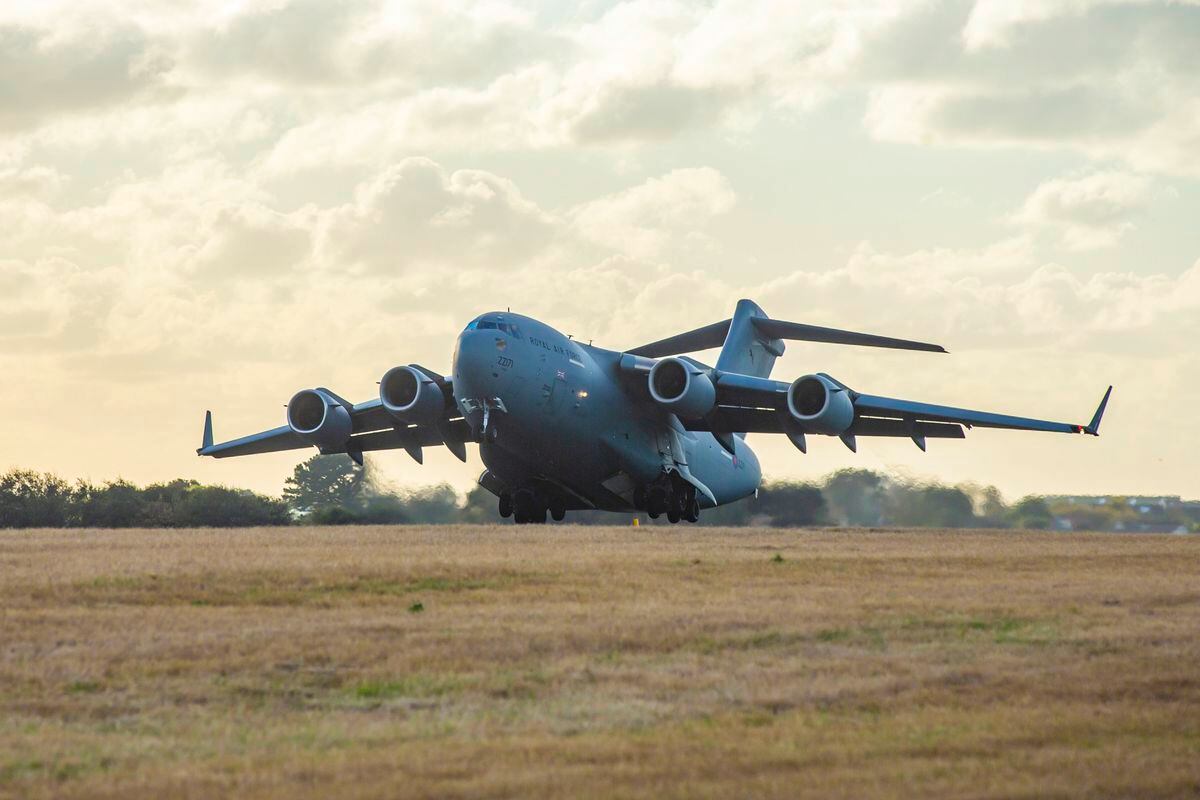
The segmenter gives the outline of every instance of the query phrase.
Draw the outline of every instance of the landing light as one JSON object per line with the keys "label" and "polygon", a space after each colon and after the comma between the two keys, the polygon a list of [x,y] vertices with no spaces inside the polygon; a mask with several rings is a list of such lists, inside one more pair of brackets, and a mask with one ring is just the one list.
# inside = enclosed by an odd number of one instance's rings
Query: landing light
{"label": "landing light", "polygon": [[585,398],[588,396],[588,392],[585,390],[582,390],[578,391],[577,396],[581,399]]}

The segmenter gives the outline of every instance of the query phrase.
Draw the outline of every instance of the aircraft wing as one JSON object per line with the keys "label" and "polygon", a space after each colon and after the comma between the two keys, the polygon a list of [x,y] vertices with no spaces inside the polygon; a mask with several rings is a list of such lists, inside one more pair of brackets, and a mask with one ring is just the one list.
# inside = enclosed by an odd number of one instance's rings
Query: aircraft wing
{"label": "aircraft wing", "polygon": [[[379,397],[352,405],[350,412],[351,435],[344,448],[336,451],[322,450],[323,453],[342,452],[361,462],[362,452],[389,449],[404,449],[418,462],[422,461],[421,448],[445,444],[459,459],[465,461],[465,442],[471,439],[470,426],[455,411],[446,415],[437,425],[407,425],[393,418],[384,408]],[[206,412],[202,445],[197,451],[197,455],[223,458],[314,447],[313,443],[287,425],[220,443],[213,443],[212,412]],[[447,392],[452,392],[451,378],[440,378]]]}
{"label": "aircraft wing", "polygon": [[[827,375],[822,375],[847,392],[854,405],[854,421],[845,434],[867,436],[896,436],[940,438],[963,438],[962,426],[1050,432],[1098,434],[1098,428],[1112,390],[1109,386],[1089,424],[1058,422],[865,394],[854,391]],[[787,410],[788,383],[750,376],[725,373],[717,378],[717,408],[704,419],[683,421],[687,429],[711,431],[715,433],[748,432],[786,432],[800,427]]]}

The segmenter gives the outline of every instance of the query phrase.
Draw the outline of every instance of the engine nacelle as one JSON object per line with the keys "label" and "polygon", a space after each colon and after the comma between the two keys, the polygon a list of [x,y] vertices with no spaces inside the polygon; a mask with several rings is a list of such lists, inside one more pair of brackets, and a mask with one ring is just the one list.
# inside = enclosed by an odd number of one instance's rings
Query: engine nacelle
{"label": "engine nacelle", "polygon": [[397,366],[385,373],[380,383],[380,398],[383,406],[394,418],[407,424],[434,425],[442,418],[445,406],[445,396],[441,388],[428,376],[411,366]]}
{"label": "engine nacelle", "polygon": [[648,386],[651,397],[664,408],[684,419],[704,418],[716,405],[716,388],[704,370],[682,359],[671,357],[659,360],[649,372]]}
{"label": "engine nacelle", "polygon": [[296,393],[287,404],[287,421],[290,428],[323,451],[338,452],[343,450],[352,433],[352,420],[348,411],[337,398],[322,389],[307,389]]}
{"label": "engine nacelle", "polygon": [[787,407],[792,418],[810,432],[831,435],[842,435],[853,423],[855,411],[853,403],[846,390],[823,375],[806,375],[794,381],[787,391]]}

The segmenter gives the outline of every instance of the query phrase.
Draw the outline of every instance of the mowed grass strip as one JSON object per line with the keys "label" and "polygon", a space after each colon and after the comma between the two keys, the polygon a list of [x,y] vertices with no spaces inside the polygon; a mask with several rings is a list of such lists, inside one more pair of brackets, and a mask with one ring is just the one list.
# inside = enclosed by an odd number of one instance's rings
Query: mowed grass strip
{"label": "mowed grass strip", "polygon": [[1200,778],[1200,537],[990,533],[494,527],[203,531],[0,531],[0,797],[187,797],[233,794],[250,797],[553,795],[579,797],[747,796],[1195,796]]}

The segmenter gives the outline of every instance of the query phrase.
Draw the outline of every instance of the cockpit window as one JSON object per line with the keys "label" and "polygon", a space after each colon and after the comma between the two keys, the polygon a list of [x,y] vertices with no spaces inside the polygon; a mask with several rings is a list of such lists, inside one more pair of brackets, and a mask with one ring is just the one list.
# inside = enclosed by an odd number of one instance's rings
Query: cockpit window
{"label": "cockpit window", "polygon": [[517,323],[500,322],[483,318],[478,318],[467,325],[465,330],[498,330],[517,339],[523,338]]}

